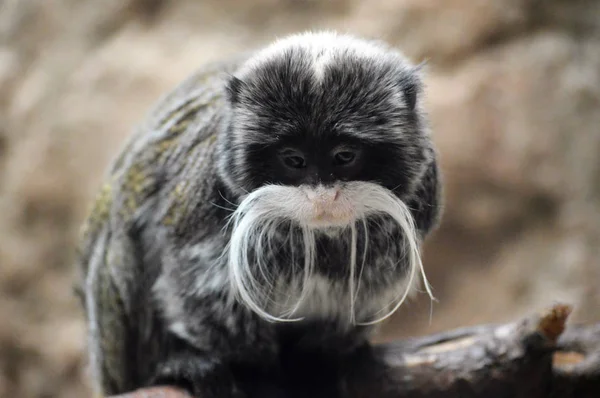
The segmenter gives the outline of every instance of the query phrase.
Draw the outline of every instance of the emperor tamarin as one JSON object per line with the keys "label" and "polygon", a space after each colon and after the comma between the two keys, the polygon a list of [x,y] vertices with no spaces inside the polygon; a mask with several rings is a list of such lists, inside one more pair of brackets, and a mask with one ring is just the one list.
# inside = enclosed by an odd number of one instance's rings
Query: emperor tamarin
{"label": "emperor tamarin", "polygon": [[97,394],[112,395],[157,383],[178,383],[200,397],[251,396],[247,372],[289,378],[290,369],[312,353],[324,361],[342,357],[366,345],[374,325],[393,313],[420,281],[430,294],[420,258],[421,242],[437,224],[440,211],[440,179],[436,157],[423,107],[421,68],[384,43],[331,32],[313,32],[288,36],[252,54],[224,62],[207,65],[161,99],[116,158],[84,227],[78,258],[82,276],[81,289],[89,331],[89,359]]}

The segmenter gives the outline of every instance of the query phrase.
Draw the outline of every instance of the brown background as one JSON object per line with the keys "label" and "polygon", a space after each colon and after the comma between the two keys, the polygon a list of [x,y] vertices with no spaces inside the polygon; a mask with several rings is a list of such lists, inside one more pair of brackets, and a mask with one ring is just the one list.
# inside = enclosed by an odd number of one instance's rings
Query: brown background
{"label": "brown background", "polygon": [[446,211],[440,231],[426,244],[425,263],[437,297],[430,323],[430,305],[425,295],[405,306],[380,338],[433,332],[462,325],[506,320],[562,300],[576,305],[576,321],[600,321],[600,5],[598,1],[568,0],[325,0],[321,1],[235,0],[0,0],[0,397],[86,397],[84,346],[85,332],[82,315],[72,294],[73,269],[71,260],[78,227],[106,166],[129,132],[154,101],[202,63],[263,45],[286,33],[312,28],[332,28],[386,40],[402,49],[416,62],[429,59],[427,98],[446,179]]}

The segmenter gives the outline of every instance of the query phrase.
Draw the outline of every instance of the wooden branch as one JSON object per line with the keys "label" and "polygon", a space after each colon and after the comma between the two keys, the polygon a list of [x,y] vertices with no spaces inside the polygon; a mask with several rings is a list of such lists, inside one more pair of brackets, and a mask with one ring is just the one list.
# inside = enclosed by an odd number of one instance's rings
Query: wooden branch
{"label": "wooden branch", "polygon": [[553,359],[554,371],[553,387],[557,393],[556,397],[600,397],[600,323],[590,326],[578,326],[567,329],[564,335],[558,340],[558,347]]}
{"label": "wooden branch", "polygon": [[[358,397],[453,397],[470,398],[521,397],[526,398],[571,397],[569,391],[576,387],[580,393],[577,397],[600,397],[599,363],[591,364],[584,369],[580,363],[572,366],[582,371],[577,375],[563,366],[558,370],[553,358],[564,358],[559,340],[571,307],[558,305],[543,314],[533,316],[512,324],[477,326],[377,347],[375,356],[382,360],[383,365],[376,368],[372,366],[361,368],[355,377],[364,376],[347,391],[358,391]],[[579,355],[569,357],[576,361],[586,358],[594,363],[594,356],[600,355],[600,336],[592,331],[600,329],[599,325],[592,327],[575,329],[567,334],[571,339],[570,347],[565,343],[564,348],[577,346]],[[596,380],[586,385],[584,376],[593,376],[595,370]],[[565,372],[569,375],[558,379],[557,372]],[[367,374],[369,367],[374,370]]]}
{"label": "wooden branch", "polygon": [[149,388],[141,389],[131,393],[112,397],[113,398],[192,398],[189,394],[182,390],[173,387],[167,386],[158,386]]}
{"label": "wooden branch", "polygon": [[[600,323],[595,325],[571,327],[564,332],[566,319],[572,309],[567,305],[556,305],[547,311],[510,324],[476,326],[377,346],[363,355],[354,363],[343,365],[342,378],[339,382],[343,397],[352,398],[414,397],[425,398],[443,397],[484,398],[506,397],[517,398],[600,398]],[[112,398],[191,398],[185,392],[169,387],[155,387]]]}

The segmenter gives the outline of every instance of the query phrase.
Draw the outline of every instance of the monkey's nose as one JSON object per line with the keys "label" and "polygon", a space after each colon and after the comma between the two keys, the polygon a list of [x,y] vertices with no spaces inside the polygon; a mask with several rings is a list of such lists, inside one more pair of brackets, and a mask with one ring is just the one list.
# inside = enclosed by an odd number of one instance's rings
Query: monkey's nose
{"label": "monkey's nose", "polygon": [[339,197],[340,193],[340,189],[337,187],[327,187],[320,186],[316,187],[312,187],[305,190],[307,197],[312,203],[326,204],[324,205],[331,204],[336,201]]}

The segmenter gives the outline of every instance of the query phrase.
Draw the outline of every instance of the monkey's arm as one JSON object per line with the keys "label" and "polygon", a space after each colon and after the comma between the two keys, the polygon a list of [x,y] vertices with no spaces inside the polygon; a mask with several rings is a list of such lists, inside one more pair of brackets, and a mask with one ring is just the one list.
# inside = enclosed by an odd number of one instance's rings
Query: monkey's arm
{"label": "monkey's arm", "polygon": [[222,262],[222,245],[213,243],[220,240],[211,232],[206,235],[210,238],[190,241],[180,235],[161,238],[164,250],[161,256],[152,256],[154,261],[160,261],[162,270],[152,289],[152,302],[156,304],[164,336],[161,353],[152,374],[151,385],[170,384],[185,388],[195,396],[206,398],[240,397],[244,382],[240,379],[238,369],[250,367],[254,372],[264,364],[274,360],[276,345],[271,325],[262,321],[253,313],[234,299],[230,291],[228,269]]}

